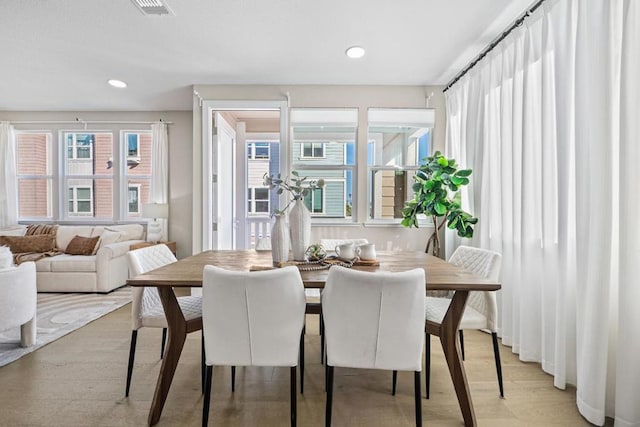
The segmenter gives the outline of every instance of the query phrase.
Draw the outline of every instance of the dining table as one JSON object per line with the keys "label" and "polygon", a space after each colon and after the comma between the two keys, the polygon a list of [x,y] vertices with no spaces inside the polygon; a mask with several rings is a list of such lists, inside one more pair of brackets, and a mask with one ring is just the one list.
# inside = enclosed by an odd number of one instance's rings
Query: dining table
{"label": "dining table", "polygon": [[[212,250],[202,252],[137,276],[127,279],[127,285],[139,287],[156,287],[166,315],[168,330],[168,339],[148,417],[148,425],[154,425],[159,421],[186,338],[186,334],[202,327],[202,318],[187,322],[182,313],[174,289],[179,288],[202,287],[204,265],[214,265],[232,270],[246,271],[273,268],[271,251]],[[461,411],[465,426],[476,426],[477,422],[461,355],[457,332],[470,291],[498,291],[501,287],[500,283],[486,279],[461,267],[448,263],[441,259],[422,252],[398,251],[377,251],[377,262],[366,265],[354,265],[350,268],[366,271],[404,271],[420,267],[425,270],[427,290],[453,291],[452,301],[441,323],[425,321],[425,331],[439,337]],[[329,272],[328,268],[308,271],[302,267],[300,272],[305,288],[323,288]]]}

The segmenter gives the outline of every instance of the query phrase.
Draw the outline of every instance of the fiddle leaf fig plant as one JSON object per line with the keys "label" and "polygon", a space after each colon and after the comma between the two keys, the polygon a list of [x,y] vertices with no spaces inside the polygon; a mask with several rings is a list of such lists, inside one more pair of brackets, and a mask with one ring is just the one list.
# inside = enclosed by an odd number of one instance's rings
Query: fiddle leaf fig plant
{"label": "fiddle leaf fig plant", "polygon": [[440,241],[438,233],[446,223],[448,228],[457,230],[458,236],[468,238],[473,237],[473,226],[477,223],[478,219],[461,208],[461,197],[459,188],[470,183],[469,177],[472,173],[471,169],[459,169],[455,159],[447,159],[438,150],[434,155],[426,158],[426,163],[420,166],[414,178],[415,182],[412,187],[414,194],[414,198],[406,202],[402,211],[403,217],[401,224],[406,227],[419,227],[418,216],[423,214],[432,218],[434,231],[428,240],[425,251],[436,256],[440,255]]}

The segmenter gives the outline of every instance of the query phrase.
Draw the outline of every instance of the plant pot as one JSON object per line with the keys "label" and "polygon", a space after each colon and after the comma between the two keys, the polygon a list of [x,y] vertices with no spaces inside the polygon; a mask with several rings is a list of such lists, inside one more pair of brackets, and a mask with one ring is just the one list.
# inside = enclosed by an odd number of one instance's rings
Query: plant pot
{"label": "plant pot", "polygon": [[305,252],[310,244],[311,228],[311,215],[303,201],[304,200],[296,200],[289,213],[289,222],[291,241],[291,245],[294,260],[298,261],[302,261],[306,260]]}
{"label": "plant pot", "polygon": [[290,244],[289,228],[286,222],[286,216],[282,215],[277,215],[271,230],[271,244],[272,258],[274,263],[288,261],[289,258]]}

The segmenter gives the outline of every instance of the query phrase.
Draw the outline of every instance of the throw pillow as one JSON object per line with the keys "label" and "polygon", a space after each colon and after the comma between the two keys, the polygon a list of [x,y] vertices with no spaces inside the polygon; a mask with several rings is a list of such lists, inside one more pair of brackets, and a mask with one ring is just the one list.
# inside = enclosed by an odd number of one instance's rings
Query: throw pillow
{"label": "throw pillow", "polygon": [[107,245],[119,242],[122,236],[121,232],[114,231],[110,231],[105,229],[99,237],[99,241],[94,250],[94,255],[98,249]]}
{"label": "throw pillow", "polygon": [[100,236],[90,237],[84,237],[76,235],[69,243],[66,248],[65,251],[66,254],[75,255],[92,255]]}
{"label": "throw pillow", "polygon": [[57,225],[41,224],[32,224],[28,226],[25,235],[33,235],[52,234],[56,235],[57,229]]}
{"label": "throw pillow", "polygon": [[0,245],[7,245],[14,254],[20,253],[33,252],[43,253],[55,250],[55,234],[44,234],[42,235],[18,236],[0,236]]}
{"label": "throw pillow", "polygon": [[8,246],[0,246],[0,269],[10,268],[13,264],[13,256]]}

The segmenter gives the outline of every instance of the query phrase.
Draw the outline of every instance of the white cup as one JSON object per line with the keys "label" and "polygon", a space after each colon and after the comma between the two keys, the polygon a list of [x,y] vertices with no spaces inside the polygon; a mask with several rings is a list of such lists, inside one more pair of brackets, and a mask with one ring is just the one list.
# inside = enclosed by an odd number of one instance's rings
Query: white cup
{"label": "white cup", "polygon": [[345,244],[337,245],[335,248],[336,255],[340,258],[346,260],[350,260],[356,257],[359,253],[359,249],[352,243],[343,243]]}
{"label": "white cup", "polygon": [[371,243],[367,243],[369,244],[363,244],[357,247],[358,251],[359,249],[359,255],[362,260],[375,260],[376,258],[375,244]]}

